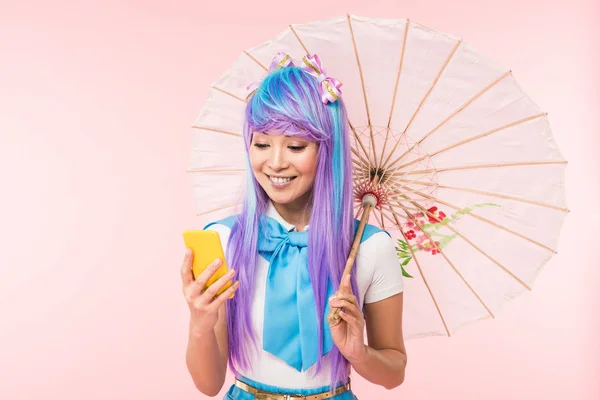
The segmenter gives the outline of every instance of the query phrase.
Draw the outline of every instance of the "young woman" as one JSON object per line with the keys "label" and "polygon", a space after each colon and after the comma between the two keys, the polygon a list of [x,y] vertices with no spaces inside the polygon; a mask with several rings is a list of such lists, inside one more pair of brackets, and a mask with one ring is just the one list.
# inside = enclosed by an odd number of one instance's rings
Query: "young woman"
{"label": "young woman", "polygon": [[[194,280],[191,273],[192,255],[187,252],[181,271],[184,293],[191,313],[186,364],[197,388],[206,395],[216,396],[224,384],[228,362],[236,378],[225,399],[356,399],[349,385],[350,366],[368,381],[391,389],[403,383],[407,358],[402,333],[403,280],[393,241],[388,233],[370,225],[366,226],[352,273],[342,278],[344,268],[358,223],[353,217],[352,176],[347,118],[338,83],[324,75],[317,57],[305,56],[303,67],[296,67],[285,54],[279,53],[273,61],[268,75],[257,87],[248,102],[245,116],[244,137],[248,158],[248,185],[241,213],[210,224],[205,228],[217,231],[225,247],[230,272],[204,290],[206,282],[221,263],[217,260]],[[331,327],[326,317],[332,307],[341,308],[341,322]],[[216,292],[236,274],[238,278],[230,288],[217,297]],[[365,324],[368,346],[364,341]]]}

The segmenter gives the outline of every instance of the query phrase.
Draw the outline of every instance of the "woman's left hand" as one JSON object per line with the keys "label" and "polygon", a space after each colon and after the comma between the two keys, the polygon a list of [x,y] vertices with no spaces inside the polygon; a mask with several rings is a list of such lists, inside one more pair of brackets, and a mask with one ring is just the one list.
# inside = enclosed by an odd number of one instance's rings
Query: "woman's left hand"
{"label": "woman's left hand", "polygon": [[345,358],[352,363],[362,359],[366,354],[366,347],[364,343],[364,326],[365,326],[363,314],[359,307],[357,299],[352,293],[349,274],[347,274],[343,280],[339,290],[329,299],[329,304],[331,308],[341,308],[340,313],[341,320],[337,325],[333,326],[329,325],[333,341]]}

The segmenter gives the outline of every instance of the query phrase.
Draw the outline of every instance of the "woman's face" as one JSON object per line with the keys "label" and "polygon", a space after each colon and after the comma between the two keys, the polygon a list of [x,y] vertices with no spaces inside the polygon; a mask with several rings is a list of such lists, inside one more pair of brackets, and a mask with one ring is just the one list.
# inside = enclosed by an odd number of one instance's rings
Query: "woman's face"
{"label": "woman's face", "polygon": [[309,200],[316,174],[318,146],[316,142],[312,142],[297,136],[286,136],[282,134],[267,135],[263,133],[254,132],[249,152],[250,163],[255,177],[272,201],[276,203],[293,207],[303,208]]}

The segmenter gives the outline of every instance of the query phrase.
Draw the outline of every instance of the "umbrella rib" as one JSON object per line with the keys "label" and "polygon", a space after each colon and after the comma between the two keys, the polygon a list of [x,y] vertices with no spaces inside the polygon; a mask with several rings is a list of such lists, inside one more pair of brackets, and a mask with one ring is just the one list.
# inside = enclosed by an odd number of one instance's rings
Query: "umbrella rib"
{"label": "umbrella rib", "polygon": [[[414,182],[418,182],[418,177],[410,180],[402,180],[396,177],[393,180],[388,178],[387,185],[385,188],[388,193],[394,191],[394,193],[400,193],[395,190],[398,189],[408,189],[403,193],[409,192],[413,192],[417,189],[414,189],[410,188],[409,184]],[[401,181],[405,183],[406,184],[400,184],[397,182]],[[391,196],[388,198],[395,198],[398,196]]]}
{"label": "umbrella rib", "polygon": [[238,202],[230,205],[214,209],[206,211],[201,213],[197,213],[196,216],[199,216],[222,210],[225,209],[231,208],[237,206],[241,204],[242,203]]}
{"label": "umbrella rib", "polygon": [[[428,91],[423,98],[417,108],[413,114],[406,127],[404,128],[403,133],[405,135],[414,120],[421,109],[423,105],[437,84],[442,74],[445,70],[450,61],[453,57],[461,43],[462,43],[462,39],[457,41],[457,42],[451,53],[450,53]],[[399,142],[397,142],[395,147],[390,153],[383,164],[382,169],[387,169],[388,168],[387,164],[389,160],[394,153],[396,149]],[[416,146],[417,144],[413,145]]]}
{"label": "umbrella rib", "polygon": [[351,129],[354,135],[355,141],[357,141],[360,147],[367,158],[367,163],[370,171],[371,166],[371,162],[370,153],[365,149],[364,145],[361,140],[353,125],[351,123],[349,119],[348,120],[349,126]]}
{"label": "umbrella rib", "polygon": [[388,140],[391,124],[394,109],[397,96],[397,92],[401,73],[402,70],[405,51],[408,31],[409,27],[410,19],[406,19],[405,28],[402,47],[401,51],[401,55],[395,84],[391,107],[386,130],[386,137],[384,142],[382,151],[380,156],[379,165],[382,166],[383,164],[383,159]]}
{"label": "umbrella rib", "polygon": [[412,161],[398,166],[391,172],[392,174],[397,170],[413,164],[417,162],[421,161],[426,158],[431,158],[439,154],[452,149],[482,138],[486,137],[492,134],[526,122],[543,117],[547,116],[547,113],[541,113],[516,121],[512,122],[503,126],[493,129],[489,131],[463,140],[459,142],[453,144],[430,154],[428,154]]}
{"label": "umbrella rib", "polygon": [[[453,187],[455,186],[440,185],[436,183],[430,183],[419,181],[414,180],[410,182],[426,186],[435,186],[439,188],[451,189],[453,190],[469,192],[500,198],[531,204],[564,212],[569,212],[569,210],[565,208],[560,207],[549,204],[521,198],[501,194],[492,192],[483,191],[475,189],[467,188]],[[405,181],[407,180],[399,179],[399,181]]]}
{"label": "umbrella rib", "polygon": [[193,128],[203,130],[226,134],[241,137],[243,137],[243,135],[238,133],[222,130],[211,128],[200,126],[195,125],[191,127]]}
{"label": "umbrella rib", "polygon": [[289,25],[289,27],[297,39],[307,55],[309,54],[309,52],[302,41],[299,36],[295,30],[292,25]]}
{"label": "umbrella rib", "polygon": [[[352,158],[353,162],[358,165],[358,171],[360,172],[360,176],[358,177],[357,175],[357,178],[364,178],[364,177],[369,175],[369,169],[370,171],[369,163],[363,159],[353,147],[350,147],[352,152],[357,156],[359,157],[359,160],[354,160],[356,159]],[[357,170],[353,168],[353,171]]]}
{"label": "umbrella rib", "polygon": [[395,164],[403,158],[413,150],[417,145],[421,144],[424,140],[430,136],[435,132],[442,126],[451,119],[457,115],[461,112],[477,99],[494,86],[499,82],[512,73],[513,72],[509,70],[494,81],[464,104],[428,133],[418,141],[409,149],[402,154],[398,157],[390,164],[385,167],[388,168]]}
{"label": "umbrella rib", "polygon": [[[416,190],[407,185],[395,185],[394,184],[393,189],[398,189],[400,190],[407,189],[403,192],[406,193],[415,192]],[[389,201],[390,200],[396,199],[402,195],[399,190],[398,192],[393,192],[396,194],[387,197]]]}
{"label": "umbrella rib", "polygon": [[364,213],[365,208],[360,204],[359,203],[360,207],[358,212],[357,219],[361,220],[360,219],[362,218],[362,214]]}
{"label": "umbrella rib", "polygon": [[[359,176],[357,172],[357,175],[353,174],[353,179],[356,183],[360,183],[361,184],[369,181],[368,180],[365,176],[364,172],[364,170]],[[354,187],[353,190],[354,192],[358,191],[358,187]]]}
{"label": "umbrella rib", "polygon": [[[353,192],[355,192],[359,189],[357,188],[362,182],[360,181],[366,181],[368,180],[366,170],[362,164],[353,170],[352,179],[353,183],[354,181],[354,185]],[[353,159],[355,162],[357,161]]]}
{"label": "umbrella rib", "polygon": [[405,205],[404,207],[406,211],[416,212],[420,212],[420,209],[414,207],[410,207]]}
{"label": "umbrella rib", "polygon": [[223,93],[232,97],[244,103],[247,101],[229,92],[215,86],[212,86],[212,88]]}
{"label": "umbrella rib", "polygon": [[[402,223],[396,218],[401,217],[407,219],[406,217],[402,216],[394,211],[388,203],[389,210],[394,218],[395,222],[391,221],[394,225],[394,222],[398,227],[404,239],[405,243],[407,243],[409,249],[413,260],[414,259],[422,279],[426,287],[443,324],[445,329],[448,336],[451,336],[450,332],[437,301],[430,287],[426,277],[422,269],[419,261],[416,256],[416,254],[412,248],[412,246],[408,245],[408,240],[405,235],[403,230],[400,228]],[[385,217],[389,220],[389,217]]]}
{"label": "umbrella rib", "polygon": [[[449,224],[445,224],[445,226],[464,240],[470,245],[478,251],[484,256],[503,270],[508,274],[520,284],[527,289],[531,291],[531,287],[529,286],[515,275],[503,265],[485,252],[467,238],[462,234],[455,229]],[[430,216],[435,218],[435,215],[430,212],[426,209],[417,203],[413,201],[410,202],[421,211],[425,213]]]}
{"label": "umbrella rib", "polygon": [[400,223],[397,218],[401,218],[408,221],[409,220],[406,216],[399,214],[391,209],[387,203],[390,213],[394,216],[394,220],[392,220],[389,216],[384,213],[382,213],[383,216],[394,225],[398,224],[397,225],[402,233],[402,229],[400,227]]}
{"label": "umbrella rib", "polygon": [[[469,215],[475,218],[512,234],[528,241],[531,243],[543,248],[552,253],[557,255],[557,251],[536,241],[517,232],[505,227],[485,218],[473,213],[474,212],[470,211],[464,214]],[[414,193],[425,198],[444,205],[459,211],[463,209],[437,198],[430,196],[416,190]]]}
{"label": "umbrella rib", "polygon": [[261,63],[254,57],[248,52],[245,50],[243,50],[243,53],[247,55],[250,58],[262,68],[266,71],[268,71],[268,68]]}
{"label": "umbrella rib", "polygon": [[[368,174],[368,169],[364,168],[366,166],[363,164],[359,164],[357,168],[353,170],[353,178],[355,189],[359,185],[359,181],[365,179],[363,180],[368,180],[367,176]],[[358,163],[357,161],[353,159],[356,165]]]}
{"label": "umbrella rib", "polygon": [[436,168],[424,170],[419,170],[403,173],[403,175],[422,174],[438,173],[451,171],[462,170],[503,167],[522,166],[545,165],[552,165],[567,164],[567,161],[563,160],[558,161],[546,161],[524,162],[507,163],[491,164],[484,164],[468,165],[452,167],[442,168]]}
{"label": "umbrella rib", "polygon": [[[396,183],[398,182],[389,181],[389,180],[379,185],[386,193],[397,193],[398,190],[407,189],[407,191],[410,191],[410,187],[407,185],[400,185]],[[368,183],[372,180],[370,176],[364,179],[366,180],[362,183]],[[392,199],[396,197],[397,196],[387,196],[388,199]]]}
{"label": "umbrella rib", "polygon": [[383,213],[381,210],[375,209],[373,210],[376,211],[379,213],[380,220],[377,222],[380,222],[381,226],[381,227],[384,231],[386,229],[385,226],[384,222]]}
{"label": "umbrella rib", "polygon": [[356,174],[353,174],[353,186],[354,184],[353,190],[353,192],[356,196],[357,194],[357,186],[359,186],[360,182],[360,181],[365,179],[365,175],[363,170],[364,169],[360,168],[360,175],[358,171]]}
{"label": "umbrella rib", "polygon": [[396,201],[400,208],[402,208],[407,215],[412,221],[416,225],[418,226],[421,231],[425,234],[431,243],[449,264],[463,282],[469,289],[491,316],[495,318],[494,315],[485,303],[481,298],[466,280],[442,250],[435,242],[432,238],[429,233],[422,229],[422,226],[418,222],[408,211],[400,201]]}
{"label": "umbrella rib", "polygon": [[351,21],[351,18],[349,14],[347,14],[347,20],[351,36],[353,47],[361,81],[361,83],[367,116],[368,125],[370,130],[370,136],[371,144],[373,151],[375,164],[375,168],[377,168],[377,161],[373,131],[373,128],[371,123],[369,107],[367,97],[361,63],[357,48],[354,34]]}
{"label": "umbrella rib", "polygon": [[369,161],[365,160],[360,154],[354,147],[351,147],[351,149],[352,153],[358,157],[364,164],[368,166],[370,165]]}
{"label": "umbrella rib", "polygon": [[362,198],[365,194],[364,190],[370,190],[373,180],[369,174],[368,176],[368,172],[363,169],[362,173],[358,176],[353,176],[354,185],[353,192],[356,197],[357,201],[362,202]]}
{"label": "umbrella rib", "polygon": [[191,173],[199,173],[197,172],[204,173],[211,173],[232,172],[242,172],[246,170],[244,169],[187,169],[186,172]]}

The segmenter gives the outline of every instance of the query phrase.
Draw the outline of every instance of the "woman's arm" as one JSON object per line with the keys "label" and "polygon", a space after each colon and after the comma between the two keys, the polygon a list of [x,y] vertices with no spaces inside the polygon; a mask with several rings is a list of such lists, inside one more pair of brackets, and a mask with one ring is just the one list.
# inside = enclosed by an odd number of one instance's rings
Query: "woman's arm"
{"label": "woman's arm", "polygon": [[228,361],[228,336],[226,318],[225,303],[219,308],[218,315],[218,320],[213,331],[206,334],[200,334],[194,331],[194,327],[190,324],[189,333],[189,338],[186,356],[186,365],[195,385],[199,391],[208,396],[216,396],[221,390],[225,380]]}
{"label": "woman's arm", "polygon": [[403,292],[382,300],[372,303],[368,303],[364,306],[366,322],[368,345],[365,345],[365,351],[362,357],[350,361],[355,371],[370,382],[381,385],[388,389],[396,387],[403,383],[407,361],[406,349],[404,343],[402,328]]}

